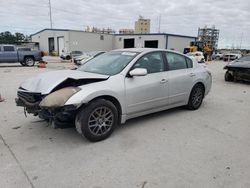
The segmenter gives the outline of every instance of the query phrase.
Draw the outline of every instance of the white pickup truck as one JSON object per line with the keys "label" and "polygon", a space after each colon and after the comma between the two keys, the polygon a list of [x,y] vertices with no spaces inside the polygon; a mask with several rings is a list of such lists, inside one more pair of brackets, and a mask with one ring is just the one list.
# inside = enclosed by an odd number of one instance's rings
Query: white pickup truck
{"label": "white pickup truck", "polygon": [[39,61],[42,60],[43,54],[44,56],[43,52],[39,51],[31,50],[30,51],[24,50],[18,50],[15,45],[6,45],[0,44],[0,63],[13,63],[20,62],[21,65],[26,66],[34,66],[35,62],[35,61]]}

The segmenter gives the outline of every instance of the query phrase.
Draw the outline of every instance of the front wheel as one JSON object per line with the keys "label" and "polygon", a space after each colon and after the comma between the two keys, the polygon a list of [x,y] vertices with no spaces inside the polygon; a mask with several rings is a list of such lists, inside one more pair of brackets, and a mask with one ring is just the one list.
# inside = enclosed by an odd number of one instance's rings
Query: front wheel
{"label": "front wheel", "polygon": [[228,70],[225,74],[225,78],[224,76],[226,82],[227,81],[230,82],[228,81],[233,81],[234,79],[234,77]]}
{"label": "front wheel", "polygon": [[187,108],[191,110],[195,110],[199,108],[201,106],[204,96],[205,90],[204,92],[204,87],[200,84],[196,84],[193,88],[190,94],[189,100],[188,103]]}
{"label": "front wheel", "polygon": [[26,57],[24,60],[24,64],[27,66],[34,66],[35,62],[34,58],[32,57]]}
{"label": "front wheel", "polygon": [[104,99],[97,99],[92,102],[85,107],[82,108],[78,113],[76,117],[75,123],[77,131],[82,135],[85,137],[90,141],[95,142],[103,140],[109,137],[118,123],[118,113],[116,108],[114,104],[111,102]]}

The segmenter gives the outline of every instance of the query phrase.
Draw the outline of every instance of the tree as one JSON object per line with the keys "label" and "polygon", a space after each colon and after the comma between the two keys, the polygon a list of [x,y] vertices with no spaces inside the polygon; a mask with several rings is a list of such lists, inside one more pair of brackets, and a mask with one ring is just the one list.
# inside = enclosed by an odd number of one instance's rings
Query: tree
{"label": "tree", "polygon": [[24,35],[25,34],[17,32],[14,34],[10,33],[12,32],[6,31],[5,32],[1,32],[0,35],[0,44],[15,44],[26,41],[29,41],[29,37]]}
{"label": "tree", "polygon": [[24,41],[25,38],[24,34],[17,32],[15,34],[15,38],[17,42],[19,42]]}

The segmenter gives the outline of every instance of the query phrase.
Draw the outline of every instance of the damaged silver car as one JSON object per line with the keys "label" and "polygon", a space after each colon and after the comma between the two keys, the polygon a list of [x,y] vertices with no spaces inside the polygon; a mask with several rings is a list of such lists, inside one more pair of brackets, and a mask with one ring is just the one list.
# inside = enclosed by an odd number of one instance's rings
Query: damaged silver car
{"label": "damaged silver car", "polygon": [[66,70],[54,71],[41,74],[22,83],[17,92],[18,96],[16,100],[17,106],[23,106],[26,112],[33,114],[50,122],[53,126],[58,127],[73,123],[79,133],[83,135],[90,141],[99,141],[109,137],[117,125],[121,123],[125,123],[128,119],[179,106],[185,106],[189,109],[194,110],[198,109],[202,103],[204,97],[210,91],[212,79],[211,74],[206,68],[193,61],[188,57],[177,52],[167,50],[155,49],[135,49],[129,49],[115,50],[101,55],[89,61],[75,70]]}

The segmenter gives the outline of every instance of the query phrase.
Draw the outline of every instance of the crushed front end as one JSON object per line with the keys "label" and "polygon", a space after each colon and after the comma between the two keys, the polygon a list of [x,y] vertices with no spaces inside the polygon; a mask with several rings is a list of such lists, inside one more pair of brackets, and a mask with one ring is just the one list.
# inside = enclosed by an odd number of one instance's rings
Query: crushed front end
{"label": "crushed front end", "polygon": [[62,127],[67,127],[74,124],[74,123],[77,107],[73,105],[64,105],[67,100],[74,94],[80,90],[79,88],[71,87],[66,87],[68,88],[61,89],[57,91],[55,91],[47,95],[43,95],[39,93],[30,92],[22,88],[19,88],[17,93],[16,104],[18,106],[24,107],[24,110],[25,114],[28,113],[38,117],[47,121],[54,127],[59,127],[64,128]]}

